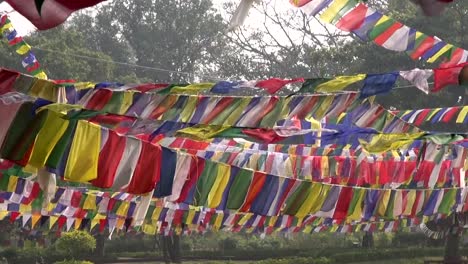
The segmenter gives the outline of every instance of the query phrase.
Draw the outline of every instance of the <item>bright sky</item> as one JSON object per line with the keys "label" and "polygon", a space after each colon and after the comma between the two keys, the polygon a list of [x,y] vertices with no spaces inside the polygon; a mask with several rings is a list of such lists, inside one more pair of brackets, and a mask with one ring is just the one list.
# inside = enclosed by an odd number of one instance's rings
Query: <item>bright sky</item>
{"label": "bright sky", "polygon": [[[18,13],[17,12],[13,12],[13,13],[8,14],[8,16],[12,22],[15,28],[20,35],[24,35],[35,30],[35,28],[28,20]],[[0,5],[0,13],[4,12],[8,12],[13,10],[8,3],[4,2],[3,1]]]}
{"label": "bright sky", "polygon": [[[25,18],[17,12],[13,12],[8,14],[9,17],[18,33],[23,36],[27,34],[36,30],[36,28]],[[263,15],[253,9],[250,13],[249,16],[245,22],[247,26],[253,26],[259,23],[263,23]],[[285,0],[263,0],[268,2],[268,4],[273,5],[280,10],[286,10],[289,8],[294,8]],[[14,11],[9,4],[3,1],[0,5],[0,13]],[[222,9],[223,4],[227,2],[231,2],[233,0],[213,0],[215,8]],[[235,0],[240,1],[241,0]]]}

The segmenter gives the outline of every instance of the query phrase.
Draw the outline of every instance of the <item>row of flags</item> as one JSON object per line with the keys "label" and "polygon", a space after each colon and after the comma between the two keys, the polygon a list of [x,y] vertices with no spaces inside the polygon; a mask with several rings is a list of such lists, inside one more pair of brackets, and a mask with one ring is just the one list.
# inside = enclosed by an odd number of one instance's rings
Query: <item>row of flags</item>
{"label": "row of flags", "polygon": [[[364,41],[372,41],[378,45],[393,51],[406,52],[413,60],[422,60],[429,63],[433,63],[437,61],[443,61],[442,67],[448,67],[463,63],[467,61],[468,51],[459,47],[453,45],[442,40],[437,37],[428,35],[407,26],[381,13],[365,4],[355,0],[307,0],[298,2],[291,0],[293,4],[299,7],[308,15],[316,16],[324,22],[331,24],[344,31],[351,32]],[[428,3],[426,5],[434,5],[437,3]]]}
{"label": "row of flags", "polygon": [[2,15],[0,18],[0,36],[2,36],[7,40],[9,45],[15,49],[16,53],[22,56],[23,58],[21,62],[27,73],[37,78],[42,79],[47,79],[47,75],[42,68],[34,53],[32,52],[31,47],[25,41],[22,36],[19,35],[13,26],[7,15]]}
{"label": "row of flags", "polygon": [[[184,227],[190,231],[204,231],[209,229],[215,231],[222,229],[234,232],[242,231],[272,233],[273,231],[292,232],[341,232],[345,233],[359,231],[377,231],[394,232],[404,227],[415,227],[419,224],[431,220],[444,219],[447,215],[443,208],[450,208],[444,203],[451,202],[450,198],[457,192],[445,191],[449,198],[441,200],[437,210],[432,207],[430,199],[438,195],[431,194],[427,205],[423,205],[417,193],[414,203],[419,204],[413,213],[406,209],[409,205],[401,206],[397,204],[401,202],[398,198],[390,205],[392,212],[387,214],[386,218],[372,217],[368,219],[358,219],[359,214],[366,214],[367,210],[356,213],[355,209],[348,211],[349,218],[345,221],[341,218],[327,217],[312,215],[283,215],[269,216],[248,212],[240,212],[199,207],[194,207],[187,204],[172,203],[162,200],[154,200],[145,205],[141,198],[124,193],[115,193],[90,190],[86,188],[78,189],[71,187],[58,187],[50,203],[44,203],[42,191],[38,188],[37,183],[30,180],[7,174],[4,170],[0,182],[0,219],[9,216],[11,222],[20,218],[23,226],[30,223],[31,228],[41,228],[48,222],[49,229],[54,228],[60,217],[58,232],[66,222],[69,228],[92,230],[98,224],[102,225],[101,233],[106,227],[112,231],[116,226],[118,230],[127,231],[131,230],[149,233],[156,228],[164,227],[165,231],[173,231]],[[410,191],[400,190],[404,203],[413,199]],[[381,211],[382,207],[378,205],[376,210]],[[354,207],[354,196],[350,204]],[[362,191],[356,198],[362,197]],[[287,206],[286,210],[290,210],[291,206]],[[422,189],[420,193],[426,192]]]}

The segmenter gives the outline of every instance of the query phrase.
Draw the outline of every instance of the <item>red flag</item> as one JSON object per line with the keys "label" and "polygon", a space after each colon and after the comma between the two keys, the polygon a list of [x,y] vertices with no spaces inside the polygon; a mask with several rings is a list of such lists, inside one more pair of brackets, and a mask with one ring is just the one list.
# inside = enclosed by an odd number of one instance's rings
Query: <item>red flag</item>
{"label": "red flag", "polygon": [[307,4],[313,0],[290,0],[290,3],[293,5],[297,7],[301,7]]}
{"label": "red flag", "polygon": [[286,80],[275,78],[274,78],[266,80],[260,81],[254,86],[267,90],[266,91],[271,94],[274,94],[283,87],[288,84],[298,82],[303,82],[304,80],[303,78],[299,78],[290,80]]}
{"label": "red flag", "polygon": [[15,10],[25,17],[40,30],[46,30],[57,26],[63,23],[75,11],[95,5],[106,0],[82,0],[78,1],[74,0],[47,0],[43,2],[40,15],[35,0],[6,0]]}
{"label": "red flag", "polygon": [[460,48],[456,48],[453,52],[449,60],[442,63],[440,65],[442,68],[454,66],[460,63],[463,58],[464,52],[464,50]]}
{"label": "red flag", "polygon": [[434,87],[432,91],[433,92],[437,92],[441,90],[443,88],[447,86],[452,84],[455,85],[459,84],[459,77],[460,73],[463,68],[463,67],[468,65],[468,63],[464,63],[456,66],[446,68],[442,68],[434,69]]}
{"label": "red flag", "polygon": [[19,74],[18,72],[15,72],[0,68],[0,95],[13,91],[13,83],[14,85],[16,79],[18,78]]}
{"label": "red flag", "polygon": [[349,32],[359,29],[361,27],[365,20],[368,9],[369,8],[365,5],[360,3],[360,4],[339,20],[339,22],[335,25],[340,29]]}

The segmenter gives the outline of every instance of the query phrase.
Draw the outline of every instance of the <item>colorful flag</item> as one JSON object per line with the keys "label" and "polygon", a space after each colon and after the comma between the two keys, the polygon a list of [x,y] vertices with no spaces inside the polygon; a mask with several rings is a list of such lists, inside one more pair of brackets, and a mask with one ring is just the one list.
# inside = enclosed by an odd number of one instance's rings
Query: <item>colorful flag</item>
{"label": "colorful flag", "polygon": [[[87,7],[93,6],[106,0],[82,0],[78,1],[62,0],[49,0],[45,1],[27,0],[6,0],[15,10],[25,17],[40,30],[46,30],[57,26],[61,24],[74,12]],[[42,6],[36,6],[37,2],[42,2]]]}

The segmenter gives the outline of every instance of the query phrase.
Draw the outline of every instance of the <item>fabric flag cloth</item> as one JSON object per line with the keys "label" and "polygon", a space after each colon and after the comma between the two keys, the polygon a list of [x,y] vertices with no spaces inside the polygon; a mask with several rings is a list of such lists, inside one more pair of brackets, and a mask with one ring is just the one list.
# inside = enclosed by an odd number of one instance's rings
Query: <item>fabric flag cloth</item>
{"label": "fabric flag cloth", "polygon": [[6,2],[12,6],[15,10],[25,17],[40,30],[46,30],[57,26],[61,24],[74,12],[84,8],[91,7],[106,0],[82,0],[78,1],[62,0],[48,0],[44,1],[39,13],[35,0],[6,0]]}
{"label": "fabric flag cloth", "polygon": [[327,93],[332,92],[336,92],[340,91],[344,89],[348,86],[352,84],[362,80],[366,78],[366,74],[357,74],[359,75],[347,76],[339,76],[327,82],[322,83],[317,85],[316,90],[316,92],[322,92]]}
{"label": "fabric flag cloth", "polygon": [[352,10],[340,19],[336,25],[336,27],[344,31],[351,32],[351,31],[359,29],[363,24],[366,17],[366,14],[368,10],[367,6],[361,3],[358,5]]}
{"label": "fabric flag cloth", "polygon": [[364,85],[361,90],[360,94],[360,98],[366,98],[375,95],[384,93],[388,93],[394,86],[399,74],[398,72],[391,72],[393,73],[379,74],[368,74],[364,81]]}
{"label": "fabric flag cloth", "polygon": [[410,82],[416,87],[422,91],[427,94],[429,93],[429,88],[428,79],[432,76],[433,72],[432,70],[423,69],[419,69],[418,68],[408,71],[402,71],[400,72],[400,76]]}
{"label": "fabric flag cloth", "polygon": [[255,86],[259,88],[265,89],[268,93],[273,94],[274,94],[286,85],[292,83],[301,82],[305,80],[301,78],[300,78],[288,80],[285,80],[277,78],[274,78],[270,79],[257,82]]}
{"label": "fabric flag cloth", "polygon": [[295,6],[300,7],[302,11],[308,15],[313,16],[314,16],[321,11],[330,4],[332,3],[332,0],[290,0],[290,4],[291,3]]}
{"label": "fabric flag cloth", "polygon": [[468,63],[465,63],[455,66],[447,68],[442,68],[434,69],[434,86],[432,90],[432,92],[437,92],[441,90],[443,88],[449,85],[455,85],[460,84],[459,81],[459,77],[460,73],[465,66],[468,66]]}
{"label": "fabric flag cloth", "polygon": [[13,91],[12,89],[13,85],[20,74],[17,72],[15,72],[3,69],[0,69],[0,95],[2,95]]}
{"label": "fabric flag cloth", "polygon": [[251,9],[253,5],[256,0],[242,0],[232,17],[229,24],[229,30],[232,30],[242,25],[247,17],[250,9]]}

